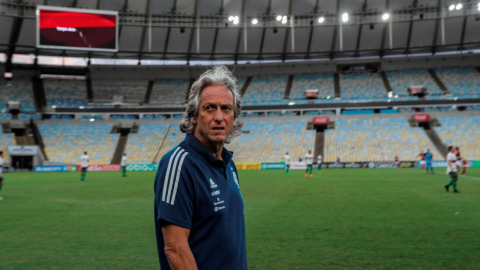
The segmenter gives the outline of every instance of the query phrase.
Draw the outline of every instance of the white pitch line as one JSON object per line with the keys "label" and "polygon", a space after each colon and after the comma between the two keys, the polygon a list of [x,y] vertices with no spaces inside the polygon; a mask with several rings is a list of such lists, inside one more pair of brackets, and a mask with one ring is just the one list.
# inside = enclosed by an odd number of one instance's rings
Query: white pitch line
{"label": "white pitch line", "polygon": [[470,176],[464,175],[459,177],[465,177],[479,181],[480,181],[480,178]]}

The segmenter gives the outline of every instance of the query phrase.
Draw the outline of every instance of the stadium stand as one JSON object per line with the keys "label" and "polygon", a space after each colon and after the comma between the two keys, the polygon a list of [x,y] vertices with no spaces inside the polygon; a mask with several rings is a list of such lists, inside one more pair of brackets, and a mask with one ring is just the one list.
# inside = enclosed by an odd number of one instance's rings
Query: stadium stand
{"label": "stadium stand", "polygon": [[335,97],[334,88],[334,81],[332,73],[302,73],[294,76],[294,80],[290,94],[289,99],[294,100],[305,99],[305,90],[314,89],[318,89],[318,97],[320,98]]}
{"label": "stadium stand", "polygon": [[150,103],[155,104],[163,104],[167,105],[174,104],[185,104],[186,100],[186,97],[189,85],[189,79],[156,79],[154,83],[151,94]]}
{"label": "stadium stand", "polygon": [[240,92],[242,90],[243,86],[245,83],[246,82],[246,78],[244,77],[236,77],[237,81],[237,88]]}
{"label": "stadium stand", "polygon": [[360,102],[365,101],[380,100],[384,100],[388,99],[387,93],[384,86],[383,82],[379,73],[356,73],[352,74],[341,74],[340,78],[341,96],[342,100],[347,99],[354,99]]}
{"label": "stadium stand", "polygon": [[70,108],[74,108],[82,106],[88,107],[87,93],[86,88],[86,82],[83,80],[49,79],[43,79],[45,93],[48,106],[52,106]]}
{"label": "stadium stand", "polygon": [[450,93],[452,93],[455,97],[466,98],[476,98],[480,97],[480,73],[476,71],[473,67],[445,67],[441,68],[436,68],[434,69],[439,78],[442,80]]}
{"label": "stadium stand", "polygon": [[442,95],[443,93],[427,71],[420,69],[406,69],[398,71],[390,71],[386,72],[388,78],[393,91],[396,95],[400,95],[405,96],[409,95],[408,90],[409,86],[424,86],[427,90],[429,94]]}
{"label": "stadium stand", "polygon": [[80,157],[86,150],[90,158],[90,164],[110,164],[120,134],[111,134],[110,132],[114,125],[102,124],[40,124],[38,127],[43,139],[45,147],[45,151],[50,161],[60,162],[70,164],[80,164]]}
{"label": "stadium stand", "polygon": [[25,77],[20,77],[12,79],[11,85],[6,85],[4,80],[0,80],[0,110],[5,111],[7,110],[6,106],[9,101],[16,101],[21,103],[21,112],[35,112],[35,106],[33,92],[33,86],[31,80]]}
{"label": "stadium stand", "polygon": [[11,163],[10,162],[10,157],[8,153],[8,146],[12,146],[16,145],[14,133],[3,133],[3,128],[0,124],[0,149],[4,151],[3,162],[7,164]]}
{"label": "stadium stand", "polygon": [[186,135],[179,130],[179,125],[177,124],[171,124],[168,130],[168,134],[163,145],[155,159],[155,163],[158,163],[163,156],[164,155],[169,151],[179,144],[184,140]]}
{"label": "stadium stand", "polygon": [[92,84],[94,100],[96,102],[106,102],[108,103],[113,101],[113,96],[123,96],[123,103],[138,103],[143,102],[147,90],[148,84],[148,80],[93,80]]}
{"label": "stadium stand", "polygon": [[0,120],[12,120],[12,115],[9,113],[0,113]]}
{"label": "stadium stand", "polygon": [[29,119],[38,120],[42,120],[42,115],[40,114],[31,114],[19,113],[18,116],[18,120],[27,121],[31,120]]}
{"label": "stadium stand", "polygon": [[393,161],[394,156],[398,155],[401,160],[417,160],[416,156],[423,150],[425,151],[429,148],[432,152],[435,158],[443,159],[429,139],[421,128],[411,128],[406,118],[378,118],[374,119],[339,119],[335,121],[335,129],[325,131],[325,152],[324,154],[326,162],[334,162],[338,156],[342,161],[349,162],[380,161]]}
{"label": "stadium stand", "polygon": [[463,157],[469,160],[476,160],[480,159],[480,116],[451,116],[449,117],[438,117],[437,120],[441,125],[441,127],[434,127],[434,129],[442,140],[446,145],[453,145],[460,147],[460,151]]}
{"label": "stadium stand", "polygon": [[288,80],[288,75],[271,75],[269,76],[255,76],[252,80],[242,100],[244,105],[263,105],[284,104],[288,104],[288,101],[283,101],[283,96],[287,86]]}
{"label": "stadium stand", "polygon": [[231,144],[225,146],[226,148],[234,152],[234,162],[279,162],[288,151],[292,157],[292,161],[304,156],[308,149],[314,150],[315,138],[315,131],[311,130],[306,130],[307,121],[270,121],[268,122],[245,122],[242,131],[249,132],[241,135],[233,140]]}
{"label": "stadium stand", "polygon": [[137,133],[129,133],[127,144],[125,150],[127,154],[128,159],[128,163],[135,164],[150,164],[154,160],[155,156],[159,150],[166,135],[170,125],[168,124],[141,124],[139,128]]}

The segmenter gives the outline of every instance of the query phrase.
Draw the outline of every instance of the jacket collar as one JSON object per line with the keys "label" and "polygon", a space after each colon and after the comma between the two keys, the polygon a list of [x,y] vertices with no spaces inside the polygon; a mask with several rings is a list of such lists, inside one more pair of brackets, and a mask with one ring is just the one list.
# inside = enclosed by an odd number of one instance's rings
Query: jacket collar
{"label": "jacket collar", "polygon": [[225,164],[226,165],[231,160],[233,156],[233,152],[229,151],[225,148],[223,148],[222,153],[223,162],[212,154],[200,141],[198,138],[197,138],[192,134],[187,134],[185,139],[188,144],[201,156],[209,163],[212,165],[221,165]]}

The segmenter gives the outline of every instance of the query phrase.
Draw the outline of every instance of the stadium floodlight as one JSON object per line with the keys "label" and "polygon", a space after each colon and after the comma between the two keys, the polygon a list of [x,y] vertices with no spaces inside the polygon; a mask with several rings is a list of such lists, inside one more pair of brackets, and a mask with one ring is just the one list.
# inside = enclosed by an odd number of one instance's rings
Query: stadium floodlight
{"label": "stadium floodlight", "polygon": [[234,17],[233,16],[229,16],[228,19],[228,21],[233,21],[234,19]]}
{"label": "stadium floodlight", "polygon": [[480,12],[480,3],[478,3],[478,9]]}
{"label": "stadium floodlight", "polygon": [[384,20],[388,20],[389,19],[389,15],[390,14],[387,13],[383,14],[382,19]]}
{"label": "stadium floodlight", "polygon": [[349,17],[348,13],[343,13],[342,16],[342,20],[343,22],[347,22],[348,20],[348,15]]}
{"label": "stadium floodlight", "polygon": [[295,105],[295,102],[289,102],[288,105],[291,105],[289,106],[294,105]]}
{"label": "stadium floodlight", "polygon": [[92,122],[96,120],[94,118],[89,118],[91,119],[88,121]]}
{"label": "stadium floodlight", "polygon": [[325,21],[324,17],[320,17],[318,20],[319,23],[323,23]]}
{"label": "stadium floodlight", "polygon": [[454,6],[453,4],[449,6],[449,10],[452,11],[455,9],[455,4]]}
{"label": "stadium floodlight", "polygon": [[233,24],[235,24],[235,25],[239,23],[239,17],[238,16],[234,16],[233,19]]}
{"label": "stadium floodlight", "polygon": [[459,10],[464,6],[460,3],[456,5],[456,10]]}
{"label": "stadium floodlight", "polygon": [[253,19],[252,22],[253,25],[255,25],[259,22],[258,21],[257,19]]}
{"label": "stadium floodlight", "polygon": [[287,16],[283,16],[282,20],[282,24],[286,24],[287,22],[287,18],[288,20]]}
{"label": "stadium floodlight", "polygon": [[282,16],[280,15],[279,14],[276,18],[277,21],[281,21],[282,20]]}

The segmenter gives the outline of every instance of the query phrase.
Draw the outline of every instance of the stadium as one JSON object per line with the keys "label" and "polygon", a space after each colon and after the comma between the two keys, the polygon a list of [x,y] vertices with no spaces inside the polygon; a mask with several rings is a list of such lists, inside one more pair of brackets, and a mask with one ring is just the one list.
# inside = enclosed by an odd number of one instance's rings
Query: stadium
{"label": "stadium", "polygon": [[[161,160],[187,138],[179,129],[194,82],[212,66],[224,65],[234,74],[242,102],[241,114],[235,121],[241,134],[224,147],[232,151],[244,202],[247,260],[249,269],[478,269],[480,264],[480,168],[480,2],[476,0],[257,0],[135,0],[0,0],[0,149],[3,153],[1,168],[3,180],[0,190],[0,269],[159,269],[155,232],[153,183]],[[464,174],[458,176],[459,195],[448,191],[449,145],[460,149]],[[421,153],[430,150],[432,174],[420,167]],[[309,149],[313,155],[313,172],[305,174],[309,164],[305,159]],[[84,162],[84,152],[88,153],[88,170]]]}

